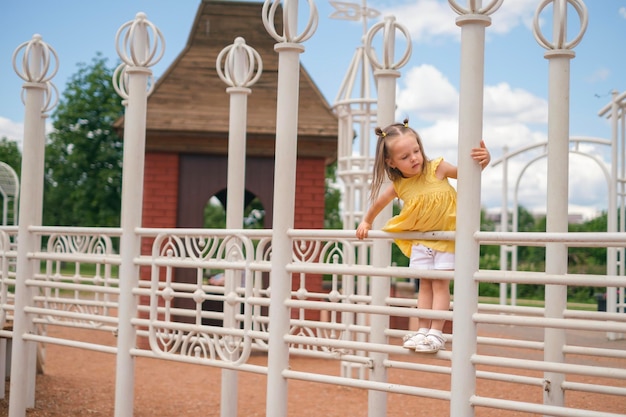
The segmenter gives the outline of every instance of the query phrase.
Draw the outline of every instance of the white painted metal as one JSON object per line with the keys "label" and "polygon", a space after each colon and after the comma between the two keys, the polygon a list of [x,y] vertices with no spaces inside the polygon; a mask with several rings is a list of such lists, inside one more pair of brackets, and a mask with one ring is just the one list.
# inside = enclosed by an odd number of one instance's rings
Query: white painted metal
{"label": "white painted metal", "polygon": [[[502,195],[502,199],[500,217],[500,231],[505,232],[510,231],[509,223],[508,194],[508,161],[503,162]],[[505,271],[510,269],[509,258],[512,254],[513,250],[510,246],[502,245],[500,247],[500,269]],[[499,292],[499,300],[502,305],[507,304],[508,290],[508,285],[505,283],[500,283]],[[513,298],[514,294],[514,290],[511,286],[511,304],[515,305]],[[508,146],[503,146],[503,155],[508,155]],[[494,166],[493,161],[491,166]]]}
{"label": "white painted metal", "polygon": [[[368,31],[365,41],[365,50],[373,67],[378,90],[377,115],[377,123],[382,129],[394,122],[394,118],[396,103],[396,83],[400,75],[399,69],[405,65],[411,55],[411,43],[408,29],[396,21],[394,16],[386,16],[383,21],[376,24]],[[370,277],[371,304],[375,306],[384,306],[386,297],[390,294],[390,277]],[[387,415],[387,396],[385,392],[370,389],[368,396],[368,417],[383,417]],[[391,264],[391,249],[390,242],[381,240],[375,240],[372,246],[372,265],[376,267],[384,267]],[[389,326],[389,317],[382,315],[374,315],[370,317],[371,327],[370,342],[385,344],[389,342],[384,332]],[[374,352],[370,354],[372,365],[370,372],[370,380],[381,383],[387,383],[387,370],[383,363],[387,358],[387,354]],[[379,213],[372,226],[379,230],[392,215],[392,205],[390,204]],[[395,58],[396,32],[405,35],[407,48],[399,60]],[[374,38],[380,31],[382,35],[382,49],[380,60],[375,54],[373,43]]]}
{"label": "white painted metal", "polygon": [[470,399],[475,393],[476,382],[475,373],[476,369],[471,360],[477,349],[477,328],[471,317],[476,312],[478,303],[478,283],[471,277],[478,269],[480,244],[473,237],[474,233],[480,230],[480,198],[481,168],[472,159],[470,154],[472,148],[478,147],[483,135],[483,107],[485,28],[491,24],[490,15],[498,9],[503,1],[493,0],[483,7],[480,1],[468,1],[468,8],[463,8],[453,0],[449,0],[450,5],[459,15],[456,20],[456,24],[461,27],[461,46],[459,102],[458,150],[457,211],[462,210],[457,216],[456,248],[454,281],[455,285],[454,293],[463,295],[455,298],[453,318],[454,338],[463,342],[454,344],[451,389],[450,416],[474,416],[474,407],[471,406]]}
{"label": "white painted metal", "polygon": [[[609,190],[610,201],[608,206],[607,221],[607,228],[611,231],[626,232],[626,221],[624,217],[626,213],[626,135],[624,131],[624,102],[626,95],[613,90],[611,102],[599,111],[599,116],[604,116],[610,118],[612,132],[611,141],[613,151],[611,155],[611,175],[612,181]],[[610,312],[626,312],[626,286],[620,286],[606,289],[606,310]],[[612,248],[607,251],[607,269],[609,273],[626,275],[625,266],[626,248]],[[624,338],[625,334],[608,334],[610,341]],[[618,208],[619,212],[620,223],[618,225]]]}
{"label": "white painted metal", "polygon": [[305,49],[301,44],[312,36],[317,27],[318,16],[314,1],[309,0],[310,14],[302,32],[298,34],[298,0],[283,0],[283,33],[279,34],[276,29],[274,16],[280,0],[266,0],[263,6],[263,22],[267,31],[277,42],[275,49],[279,56],[278,71],[275,170],[274,178],[272,266],[270,277],[270,296],[271,304],[269,316],[271,322],[268,352],[268,382],[266,415],[278,417],[287,417],[287,380],[281,373],[289,367],[288,345],[282,336],[289,333],[290,310],[283,304],[290,296],[292,276],[284,268],[292,259],[292,240],[287,238],[287,231],[294,227],[295,187],[298,130],[298,111],[300,63],[299,56]]}
{"label": "white painted metal", "polygon": [[[125,174],[135,173],[133,185],[125,178],[122,229],[40,227],[40,217],[32,214],[23,229],[0,228],[7,239],[17,232],[34,242],[49,241],[47,247],[31,246],[13,251],[6,245],[1,249],[2,261],[18,259],[18,265],[46,263],[45,271],[34,270],[16,279],[18,292],[15,307],[4,300],[0,306],[5,317],[14,309],[22,327],[13,337],[22,346],[39,342],[117,354],[116,416],[132,416],[133,357],[146,357],[220,368],[228,371],[267,374],[267,416],[286,416],[287,384],[290,379],[353,387],[382,393],[370,396],[370,414],[379,416],[386,408],[386,392],[451,401],[451,416],[471,416],[474,408],[483,407],[560,416],[618,416],[601,410],[599,401],[585,409],[481,396],[473,389],[477,378],[546,388],[542,377],[517,375],[515,369],[530,369],[547,374],[573,374],[606,378],[603,385],[563,381],[559,390],[625,396],[624,350],[610,347],[593,348],[566,341],[559,347],[568,361],[476,354],[478,345],[534,352],[542,351],[549,341],[477,336],[476,325],[496,324],[559,331],[626,332],[626,314],[567,310],[552,318],[545,308],[478,304],[476,287],[479,282],[541,283],[552,285],[616,286],[623,282],[623,274],[579,275],[555,272],[477,271],[477,244],[602,247],[626,247],[626,233],[570,233],[555,230],[545,233],[479,232],[474,221],[478,197],[466,183],[459,182],[459,199],[474,217],[459,225],[457,250],[476,258],[463,263],[463,271],[422,271],[419,276],[437,279],[457,278],[455,290],[464,294],[454,302],[454,349],[436,354],[442,363],[435,366],[415,362],[415,354],[387,341],[389,337],[400,338],[405,331],[389,328],[388,316],[451,318],[451,313],[407,308],[413,300],[389,298],[388,281],[393,276],[417,277],[417,271],[378,262],[366,266],[356,254],[365,253],[353,230],[293,230],[293,181],[276,183],[276,193],[282,195],[275,204],[284,218],[275,218],[275,230],[141,229],[141,210],[128,208],[141,195],[142,173],[125,170]],[[463,26],[462,63],[473,62],[479,66],[461,76],[460,178],[479,180],[480,175],[465,158],[481,135],[482,47],[488,16],[502,3],[495,1],[483,9],[478,1],[469,1],[469,10],[452,3]],[[293,178],[297,135],[297,84],[299,44],[306,36],[294,36],[296,8],[291,3],[284,8],[288,35],[277,36],[280,68],[277,143],[277,172]],[[145,138],[145,96],[150,70],[133,63],[118,72],[118,88],[128,104],[126,130],[135,132],[135,138]],[[118,331],[120,341],[116,347],[23,332],[25,324]],[[371,380],[290,370],[289,358],[296,355],[337,361],[361,369],[375,367]],[[389,384],[385,376],[396,368],[452,376],[451,389],[434,390],[427,386]],[[224,314],[174,307],[170,301],[177,297],[193,298],[196,304],[211,299],[245,307]],[[391,92],[396,84],[392,70],[377,75],[381,91],[379,120],[393,121]],[[202,276],[210,269],[233,270],[246,278],[218,295],[219,288],[202,282]],[[21,381],[18,388],[11,387],[10,417],[24,417],[26,382],[21,368],[13,367],[11,381]],[[386,247],[392,238],[414,236],[436,239],[453,239],[456,234],[439,232],[391,234],[373,230],[368,237]],[[372,277],[372,284],[386,288],[382,298],[345,284],[340,292],[337,283],[355,276]],[[332,275],[332,290],[319,292],[306,291],[306,275],[315,273]],[[290,310],[315,310],[327,311],[329,320],[317,321],[290,317]],[[174,267],[195,270],[197,283],[176,283],[171,278]],[[203,318],[220,318],[243,324],[243,328],[227,326],[218,327],[202,325]],[[342,313],[385,318],[362,323],[337,319]],[[143,161],[143,147],[127,137],[125,143],[134,159]],[[268,366],[249,364],[248,359],[252,352],[268,352]],[[59,262],[75,263],[77,272],[68,280],[58,268]],[[111,239],[120,237],[128,253],[116,254],[109,250]],[[128,35],[132,51],[129,55],[141,61],[143,46]],[[81,264],[96,264],[96,276],[81,275]],[[263,14],[271,23],[277,6],[267,2]],[[149,349],[133,345],[136,334],[149,339]],[[86,297],[63,298],[59,290],[92,294]],[[261,274],[272,271],[272,290],[263,286]],[[141,279],[137,272],[141,265],[151,268],[151,278]],[[2,285],[13,282],[10,269],[2,268]],[[110,276],[110,267],[120,265],[121,283]],[[31,123],[26,133],[37,137],[44,132]],[[25,146],[25,158],[32,160],[42,157]],[[152,242],[150,254],[140,254],[141,243]],[[135,35],[151,25],[144,21],[131,30]],[[299,289],[291,291],[291,276],[300,277]],[[192,317],[191,323],[173,322],[172,316]],[[476,371],[476,365],[494,366],[495,372]],[[22,288],[39,292],[35,297],[23,297]],[[41,106],[26,106],[40,119]],[[136,306],[139,295],[150,300],[148,305]],[[262,315],[262,308],[270,307],[271,325],[269,317]],[[42,172],[32,171],[30,177],[42,177]],[[588,364],[603,358],[602,366]],[[471,111],[466,108],[471,102],[478,107]],[[110,311],[118,309],[119,319]],[[300,327],[308,332],[292,332]],[[125,148],[124,161],[130,160]]]}
{"label": "white painted metal", "polygon": [[17,225],[18,213],[17,214],[19,198],[19,179],[15,170],[5,162],[0,162],[0,193],[2,200],[2,225]]}
{"label": "white painted metal", "polygon": [[[218,56],[216,64],[218,75],[229,86],[226,90],[230,97],[227,190],[226,229],[243,229],[245,185],[246,133],[247,119],[247,96],[253,91],[249,88],[260,78],[262,71],[262,61],[258,52],[246,44],[244,38],[238,37],[233,44],[223,49]],[[238,379],[238,372],[225,369],[222,373],[221,405],[221,417],[237,417]],[[241,271],[226,269],[225,274],[224,292],[232,299],[236,298],[236,288],[241,284],[243,276]],[[237,327],[236,313],[240,310],[241,304],[234,302],[225,302],[223,324],[224,328],[233,328]],[[229,251],[231,257],[238,259],[238,251]],[[238,352],[233,351],[233,360]],[[225,343],[236,343],[229,340]]]}
{"label": "white painted metal", "polygon": [[[185,334],[168,349],[152,343],[148,350],[132,348],[131,355],[218,367],[240,372],[269,373],[269,368],[246,363],[251,351],[267,352],[268,329],[255,331],[201,326],[172,322],[167,319],[168,310],[157,301],[169,291],[167,286],[150,288],[148,281],[140,281],[133,295],[156,295],[148,308],[156,312],[148,319],[132,318],[133,327],[153,328],[165,336],[164,329]],[[271,237],[271,230],[143,229],[137,228],[137,233],[144,239],[153,241],[156,252],[135,258],[136,265],[152,266],[156,270],[163,268],[245,269],[248,276],[253,276],[252,270],[269,270],[270,261],[259,255],[264,251],[262,242]],[[306,322],[290,319],[289,328],[306,326],[320,330],[314,337],[301,334],[287,334],[282,337],[289,346],[288,357],[300,355],[368,365],[368,358],[351,352],[377,353],[400,355],[400,359],[383,362],[388,369],[403,369],[448,374],[453,372],[449,366],[427,367],[415,362],[413,354],[396,345],[344,340],[336,335],[346,330],[342,322]],[[348,255],[362,242],[355,240],[353,230],[292,230],[287,234],[295,247],[312,240],[324,243],[324,248],[314,262],[308,259],[290,263],[285,270],[290,274],[322,273],[341,275],[362,267],[357,273],[369,276],[411,276],[414,271],[407,268],[359,266]],[[545,320],[542,308],[489,305],[479,305],[473,320],[478,324],[497,324],[520,327],[545,327],[594,332],[623,331],[626,321],[625,315],[586,311],[568,311],[563,319]],[[580,385],[564,383],[564,389],[574,391],[602,392],[608,395],[622,395],[620,389],[626,376],[618,363],[609,369],[573,363],[524,362],[514,358],[481,356],[472,357],[473,363],[498,364],[499,371],[492,373],[476,372],[476,378],[508,381],[541,387],[543,378],[523,378],[514,374],[521,367],[587,375],[610,374],[616,383],[601,385]],[[474,237],[482,244],[544,245],[548,242],[561,242],[576,246],[626,245],[626,234],[554,233],[512,233],[478,232]],[[421,312],[414,308],[396,307],[395,299],[387,298],[383,306],[371,305],[371,299],[345,293],[314,301],[311,293],[307,299],[298,299],[295,292],[290,292],[292,298],[284,303],[291,309],[299,308],[344,311],[367,315],[379,314],[414,317]],[[283,371],[283,377],[350,386],[366,389],[447,400],[451,394],[445,390],[431,390],[416,386],[406,386],[299,372]],[[530,278],[525,272],[505,272],[493,270],[474,273],[474,279],[479,282],[495,282],[509,277],[517,282],[539,283],[564,281],[571,285],[588,285],[605,286],[620,277],[533,274]],[[69,311],[63,313],[63,305],[50,302],[40,308],[28,307],[27,312],[41,317],[56,316],[55,326],[83,326],[90,322],[100,322],[103,329],[115,323],[115,318]],[[511,339],[477,337],[477,344],[538,351],[543,350],[543,342]],[[590,360],[597,358],[624,359],[623,351],[616,349],[591,349],[585,346],[567,345],[562,348],[566,354],[587,356]],[[225,336],[240,337],[245,334],[249,336],[253,344],[242,346],[240,357],[234,360],[226,353],[209,356],[210,352],[218,352]],[[116,353],[117,349],[78,341],[62,340],[51,337],[33,336],[30,340],[110,353]],[[100,256],[67,252],[64,261],[75,259],[85,263],[103,261],[119,264],[121,255]],[[30,230],[42,236],[63,235],[84,235],[89,229],[37,227]],[[235,235],[245,248],[246,260],[231,261],[228,257],[229,238]],[[215,249],[197,258],[189,249],[208,239],[216,242],[207,245]],[[267,306],[267,293],[245,297],[246,306]],[[169,287],[171,291],[182,295],[192,293],[196,288],[195,284],[177,284]],[[340,243],[346,256],[339,259],[339,264],[331,260],[333,242]],[[43,260],[62,259],[49,247],[37,253],[36,258]],[[195,349],[177,348],[195,343],[200,348],[200,340],[207,341],[205,356]],[[188,248],[181,252],[172,245],[162,246],[173,238]],[[373,230],[371,239],[390,239],[391,234]],[[368,325],[352,327],[353,332],[371,334],[372,328]],[[77,282],[64,284],[67,289],[95,288]],[[491,403],[491,399],[473,396],[472,405]],[[30,285],[62,285],[53,281],[31,280]],[[193,311],[169,311],[173,314],[187,313],[191,318],[204,313]],[[438,355],[443,361],[450,361],[453,352],[445,351]],[[545,406],[529,403],[515,404],[516,409]],[[400,338],[403,332],[387,329],[386,335]],[[108,235],[119,236],[119,230],[110,230]],[[354,303],[341,303],[342,298],[358,301]],[[98,229],[95,236],[108,232],[104,229]],[[158,271],[151,282],[158,282]],[[246,287],[252,288],[253,284],[247,280]],[[455,331],[455,343],[460,341]],[[180,252],[180,257],[171,253]]]}
{"label": "white painted metal", "polygon": [[[376,100],[374,92],[374,69],[362,43],[356,50],[335,100],[333,108],[338,118],[338,133],[337,176],[342,184],[342,206],[343,228],[352,231],[361,220],[368,205],[369,186],[372,173],[373,159],[371,152],[374,146],[372,138],[376,120]],[[367,36],[368,20],[378,17],[381,13],[368,7],[366,0],[361,0],[361,5],[330,0],[330,4],[337,10],[329,17],[353,21],[361,20],[363,25],[362,41]],[[351,376],[356,369],[359,378],[366,378],[367,369],[363,366],[358,366],[354,370],[354,365],[348,362],[342,364],[341,371],[342,376]],[[364,314],[342,313],[342,322],[364,325],[368,319]],[[368,276],[356,276],[356,292],[365,295],[368,291]],[[350,293],[354,292],[355,281],[353,276],[344,275],[341,287]],[[357,259],[365,261],[371,245],[363,245],[358,248]],[[354,335],[348,330],[343,337],[347,340],[355,339],[365,342],[365,335],[359,332]]]}
{"label": "white painted metal", "polygon": [[[51,80],[58,70],[58,59],[55,51],[36,33],[31,40],[20,45],[13,55],[13,65],[16,72],[24,81],[25,100],[24,149],[30,150],[22,157],[22,201],[19,208],[19,217],[21,221],[18,227],[18,238],[19,244],[16,262],[15,301],[11,367],[12,371],[10,387],[12,394],[9,399],[10,417],[24,416],[27,407],[34,407],[35,399],[35,383],[37,352],[37,343],[25,342],[24,335],[36,333],[32,317],[26,314],[25,308],[34,303],[35,289],[26,286],[26,280],[39,270],[39,263],[29,259],[28,253],[38,249],[40,240],[28,230],[29,225],[41,225],[43,202],[43,180],[45,145],[45,113],[51,109],[49,105]],[[21,53],[21,68],[19,68],[18,57]]]}
{"label": "white painted metal", "polygon": [[124,92],[125,104],[123,170],[122,179],[121,234],[120,245],[121,260],[119,272],[120,280],[118,341],[117,342],[118,352],[116,366],[115,417],[125,417],[133,415],[134,397],[134,359],[131,354],[131,350],[136,344],[136,332],[130,320],[137,315],[137,299],[132,292],[139,282],[139,267],[134,262],[134,258],[141,254],[141,242],[134,229],[141,226],[143,203],[143,188],[148,87],[148,80],[152,73],[150,67],[156,64],[161,58],[164,50],[163,39],[157,27],[148,20],[145,14],[139,12],[134,19],[121,26],[116,35],[116,49],[124,67],[120,77],[113,80],[117,90]]}
{"label": "white painted metal", "polygon": [[[576,55],[572,50],[581,40],[586,28],[587,14],[584,4],[577,0],[545,0],[538,6],[534,19],[533,31],[538,42],[547,50],[545,57],[549,60],[548,127],[547,213],[546,222],[546,232],[568,232],[568,208],[569,158],[564,156],[569,155],[569,114],[570,60]],[[563,312],[567,306],[567,286],[550,284],[545,287],[545,316],[549,319],[563,317]],[[566,359],[561,347],[566,343],[565,330],[546,328],[544,336],[545,344],[544,357],[546,361],[562,363]],[[567,246],[561,243],[547,243],[546,248],[546,274],[567,274]],[[557,372],[545,372],[546,386],[544,390],[544,404],[559,406],[564,406],[564,391],[561,386],[565,379],[565,374]],[[580,15],[581,29],[572,42],[567,42],[567,28],[568,4],[572,5]],[[539,22],[539,17],[546,6],[552,2],[552,42],[548,41],[542,32]]]}
{"label": "white painted metal", "polygon": [[[502,187],[503,199],[501,209],[500,229],[505,232],[508,228],[508,196],[509,188],[508,171],[509,159],[527,152],[540,150],[541,153],[525,163],[518,174],[513,189],[513,204],[511,209],[513,214],[510,230],[514,232],[518,232],[519,187],[527,169],[537,161],[547,156],[547,141],[524,146],[510,153],[505,146],[502,157],[492,161],[493,168],[502,162],[503,172]],[[606,166],[606,162],[595,156],[588,153],[578,151],[580,144],[585,143],[596,145],[612,146],[612,142],[601,138],[576,136],[569,139],[569,143],[574,146],[569,150],[570,155],[575,153],[594,160],[605,176],[609,192],[608,199],[608,206],[611,207],[611,201],[615,201],[614,192],[616,179],[611,166],[611,174]],[[500,270],[517,270],[517,246],[501,245]],[[611,263],[614,258],[617,249],[609,246],[607,258],[607,273],[611,275],[616,268],[615,262]],[[612,215],[609,208],[607,232],[616,232],[614,225],[616,216],[615,210]],[[502,282],[500,286],[500,304],[507,304],[506,293],[508,283]],[[511,305],[517,305],[517,282],[512,282],[511,287]],[[506,256],[511,255],[510,264]]]}
{"label": "white painted metal", "polygon": [[5,392],[6,376],[10,376],[10,354],[12,343],[9,339],[11,338],[11,324],[13,321],[14,294],[8,289],[15,288],[15,269],[14,256],[10,256],[17,232],[17,226],[13,226],[12,230],[0,230],[0,332],[0,398],[5,398]]}

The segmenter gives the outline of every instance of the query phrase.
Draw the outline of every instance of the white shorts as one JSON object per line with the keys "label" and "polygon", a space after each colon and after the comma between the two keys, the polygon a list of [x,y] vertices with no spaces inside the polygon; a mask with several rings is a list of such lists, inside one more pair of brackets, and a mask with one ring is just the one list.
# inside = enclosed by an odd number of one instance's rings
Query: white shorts
{"label": "white shorts", "polygon": [[453,270],[455,265],[455,254],[453,253],[437,251],[420,244],[418,245],[413,245],[412,247],[409,267],[417,269],[444,270]]}

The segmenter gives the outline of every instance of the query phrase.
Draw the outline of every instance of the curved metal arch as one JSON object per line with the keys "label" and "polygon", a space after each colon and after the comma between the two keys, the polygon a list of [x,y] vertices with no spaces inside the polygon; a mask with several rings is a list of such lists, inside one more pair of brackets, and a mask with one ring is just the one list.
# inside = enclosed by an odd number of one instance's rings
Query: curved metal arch
{"label": "curved metal arch", "polygon": [[[537,148],[544,147],[544,152],[526,163],[517,177],[513,196],[514,198],[512,226],[512,231],[517,231],[517,200],[520,182],[524,174],[528,167],[538,160],[547,157],[547,141],[526,146],[503,156],[491,164],[494,166],[510,159],[527,151]],[[571,136],[569,142],[577,145],[581,143],[588,143],[611,146],[611,141],[602,138],[581,136]],[[568,153],[573,153],[588,157],[596,162],[604,174],[608,186],[610,189],[611,175],[603,161],[596,157],[579,151],[575,149],[570,149]],[[503,211],[509,208],[503,207]]]}
{"label": "curved metal arch", "polygon": [[[513,152],[507,153],[501,157],[492,162],[491,165],[495,166],[509,159],[533,149],[541,147],[547,147],[548,141],[538,143],[525,146]],[[588,143],[611,146],[611,141],[606,139],[596,137],[582,136],[571,136],[569,140],[570,143]]]}
{"label": "curved metal arch", "polygon": [[[493,166],[505,162],[514,157],[530,150],[543,147],[544,151],[539,155],[527,162],[517,176],[513,194],[513,208],[511,223],[511,232],[518,232],[519,215],[518,214],[519,201],[518,196],[520,183],[527,169],[538,160],[547,157],[547,141],[525,146],[513,152],[504,154],[503,156],[492,163]],[[569,149],[569,154],[578,154],[590,158],[596,162],[604,174],[609,192],[609,203],[612,198],[611,187],[611,180],[612,176],[603,160],[595,156],[584,153],[578,150],[578,146],[582,143],[588,143],[600,145],[612,146],[612,142],[603,138],[582,136],[571,136],[568,143],[575,143],[575,149]],[[511,250],[511,270],[517,270],[517,251]],[[516,304],[516,284],[512,284],[511,295],[512,305]],[[501,209],[503,213],[508,210],[508,205],[504,201]],[[506,292],[506,288],[503,288],[501,283],[501,294]],[[507,185],[504,192],[508,194],[509,187]],[[503,230],[508,230],[508,224],[503,226]],[[501,216],[501,221],[505,217]],[[505,177],[502,181],[506,181]]]}
{"label": "curved metal arch", "polygon": [[[514,205],[512,231],[515,232],[517,231],[517,220],[518,196],[519,186],[522,178],[527,169],[534,163],[539,160],[543,158],[547,157],[547,152],[542,153],[544,154],[539,155],[531,160],[527,163],[519,174],[515,185],[514,192]],[[602,160],[595,156],[584,153],[577,150],[570,150],[569,153],[572,154],[577,154],[591,159],[596,162],[596,163],[603,173],[606,179],[607,187],[610,187],[611,175],[609,171],[606,166]]]}
{"label": "curved metal arch", "polygon": [[19,179],[15,170],[10,165],[0,161],[0,193],[2,197],[2,226],[8,225],[8,210],[9,200],[13,199],[13,211],[14,213],[12,225],[17,224],[17,217],[18,211],[17,211],[19,196]]}

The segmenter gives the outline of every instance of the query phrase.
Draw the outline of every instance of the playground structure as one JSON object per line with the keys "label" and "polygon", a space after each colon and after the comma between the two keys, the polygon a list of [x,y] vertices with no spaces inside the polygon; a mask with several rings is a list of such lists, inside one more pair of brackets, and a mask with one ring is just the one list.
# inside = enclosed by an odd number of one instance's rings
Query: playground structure
{"label": "playground structure", "polygon": [[[571,345],[565,338],[567,330],[626,334],[626,317],[617,311],[592,312],[568,310],[566,303],[567,284],[615,288],[624,286],[623,273],[584,276],[567,274],[567,246],[626,247],[625,233],[567,234],[567,159],[569,139],[568,70],[574,49],[585,31],[587,16],[584,4],[577,0],[540,1],[533,29],[550,62],[550,107],[548,167],[556,172],[549,176],[547,233],[480,232],[480,171],[468,156],[482,136],[483,59],[485,30],[503,1],[469,1],[466,8],[451,0],[461,31],[461,66],[458,199],[465,212],[458,222],[456,235],[437,232],[411,235],[441,239],[457,238],[457,268],[455,272],[419,272],[389,265],[390,239],[397,235],[372,231],[372,243],[355,240],[353,231],[295,230],[293,225],[298,106],[299,55],[316,28],[317,14],[313,0],[308,2],[310,17],[299,33],[297,1],[284,0],[282,33],[276,29],[274,16],[281,2],[269,0],[262,5],[262,23],[275,40],[279,60],[273,230],[243,230],[237,216],[227,218],[228,229],[143,229],[141,219],[146,102],[151,68],[160,58],[163,39],[157,27],[141,13],[118,31],[116,44],[123,63],[115,87],[125,101],[122,218],[120,228],[65,228],[41,226],[44,142],[43,117],[50,108],[50,66],[56,54],[38,35],[20,47],[23,67],[15,69],[24,79],[26,115],[19,226],[4,226],[0,233],[2,269],[0,316],[3,325],[12,319],[14,329],[0,331],[0,355],[10,337],[12,348],[9,417],[22,417],[34,403],[36,345],[49,343],[116,354],[115,417],[133,415],[134,357],[149,357],[222,368],[221,417],[237,416],[237,372],[253,372],[267,375],[267,416],[286,417],[288,381],[295,379],[369,389],[368,416],[385,417],[388,392],[449,400],[451,416],[473,416],[477,408],[485,407],[555,416],[619,416],[602,410],[600,401],[583,410],[565,406],[565,396],[583,392],[626,398],[624,350]],[[407,33],[391,16],[369,29],[363,47],[377,83],[376,125],[394,122],[395,84],[410,49],[396,62],[393,55],[396,33]],[[436,353],[447,365],[425,367],[410,361],[388,361],[389,354],[415,355],[388,341],[406,332],[390,326],[389,316],[445,318],[454,322],[453,349]],[[391,277],[455,279],[454,312],[417,311],[412,300],[390,297]],[[546,245],[546,272],[478,270],[479,245]],[[478,304],[479,282],[528,283],[546,285],[546,308]],[[254,85],[257,57],[242,38],[224,52],[224,70],[219,75],[237,94]],[[544,393],[542,404],[501,399],[477,392],[476,381],[481,378],[529,385]],[[291,354],[332,359],[359,370],[358,377],[327,375],[291,370],[288,365]],[[449,390],[389,384],[386,377],[396,367],[451,375]],[[117,345],[113,347],[51,337],[45,332],[48,326],[66,326],[116,333]],[[478,326],[487,323],[544,328],[543,342],[479,337]],[[543,361],[478,354],[479,345],[507,346],[544,352]],[[568,4],[578,13],[582,28],[572,42],[565,39]],[[307,290],[307,275],[325,274],[331,277],[331,290],[318,293]],[[538,16],[552,3],[554,39],[549,42],[541,33]],[[228,213],[239,213],[243,190],[229,179]],[[210,286],[204,280],[206,270],[225,269],[225,287]],[[176,283],[176,269],[192,269],[196,274],[196,283]],[[605,385],[569,381],[569,375],[607,377]],[[224,313],[203,311],[201,304],[210,298],[224,302]],[[350,130],[350,110],[340,106],[340,136]],[[253,351],[267,352],[267,366],[251,365],[247,360]],[[595,366],[576,361],[580,357],[613,359],[614,365]],[[622,121],[621,99],[614,98],[611,116],[615,126]],[[313,321],[304,313],[314,310],[329,311],[329,321]],[[382,57],[377,57],[370,46],[374,36],[383,35]],[[196,308],[173,308],[175,299],[193,299]],[[242,141],[236,130],[244,122],[233,115],[232,142]],[[543,375],[532,377],[516,375],[518,369],[534,369]],[[203,325],[204,318],[222,318],[222,327]],[[80,274],[82,265],[95,265],[95,275]],[[75,265],[74,274],[65,274],[60,263]],[[245,99],[230,97],[245,111]],[[369,109],[363,119],[365,127],[372,121]],[[263,284],[263,274],[270,274],[270,288]],[[498,366],[499,372],[483,371],[484,366]],[[369,294],[356,287],[369,284]],[[623,312],[623,299],[614,303]],[[369,171],[366,160],[359,169]],[[176,320],[183,315],[189,323]],[[8,287],[16,288],[12,298]]]}

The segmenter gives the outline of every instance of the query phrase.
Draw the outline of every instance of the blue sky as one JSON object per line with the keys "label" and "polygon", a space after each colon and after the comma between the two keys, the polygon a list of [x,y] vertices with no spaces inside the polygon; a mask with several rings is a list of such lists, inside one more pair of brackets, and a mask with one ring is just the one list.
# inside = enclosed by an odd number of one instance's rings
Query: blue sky
{"label": "blue sky", "polygon": [[[79,63],[90,63],[98,51],[108,58],[111,65],[116,64],[115,35],[120,26],[142,11],[162,31],[166,42],[165,55],[159,64],[152,68],[157,79],[176,58],[185,45],[200,0],[108,0],[104,2],[77,0],[3,0],[0,13],[0,135],[20,142],[23,130],[24,109],[20,97],[23,82],[14,72],[11,61],[13,51],[37,33],[56,50],[61,65],[53,81],[61,92]],[[409,117],[412,124],[422,135],[427,153],[431,158],[440,155],[456,163],[460,46],[460,28],[455,25],[456,15],[446,0],[369,0],[367,6],[381,12],[381,17],[391,14],[411,32],[412,54],[398,81],[398,119]],[[504,0],[501,8],[492,15],[492,25],[486,29],[485,102],[484,137],[495,159],[500,156],[505,145],[511,150],[546,140],[548,108],[548,61],[532,33],[532,20],[540,0]],[[598,116],[598,111],[609,103],[612,89],[622,93],[626,87],[626,55],[621,47],[626,39],[626,0],[583,0],[589,15],[589,23],[581,43],[574,48],[576,56],[571,62],[571,135],[610,138],[610,124]],[[361,44],[362,23],[328,18],[335,10],[327,0],[316,0],[320,22],[314,36],[304,43],[305,51],[301,57],[302,63],[332,106],[356,48]],[[607,185],[600,168],[588,159],[574,154],[570,159],[570,212],[591,216],[607,208]],[[540,213],[545,208],[546,169],[544,160],[528,166],[520,183],[519,204]],[[502,168],[488,167],[483,174],[482,198],[484,207],[498,209],[501,202]],[[526,163],[535,156],[530,154],[511,161],[509,178],[512,186]],[[607,149],[589,146],[584,151],[610,162]],[[580,26],[576,13],[569,16],[570,38],[578,32]],[[541,14],[542,22],[552,19],[548,9]],[[543,25],[546,36],[551,37],[549,23]],[[362,4],[362,0],[345,0],[346,3]],[[457,0],[464,7],[468,0]]]}

